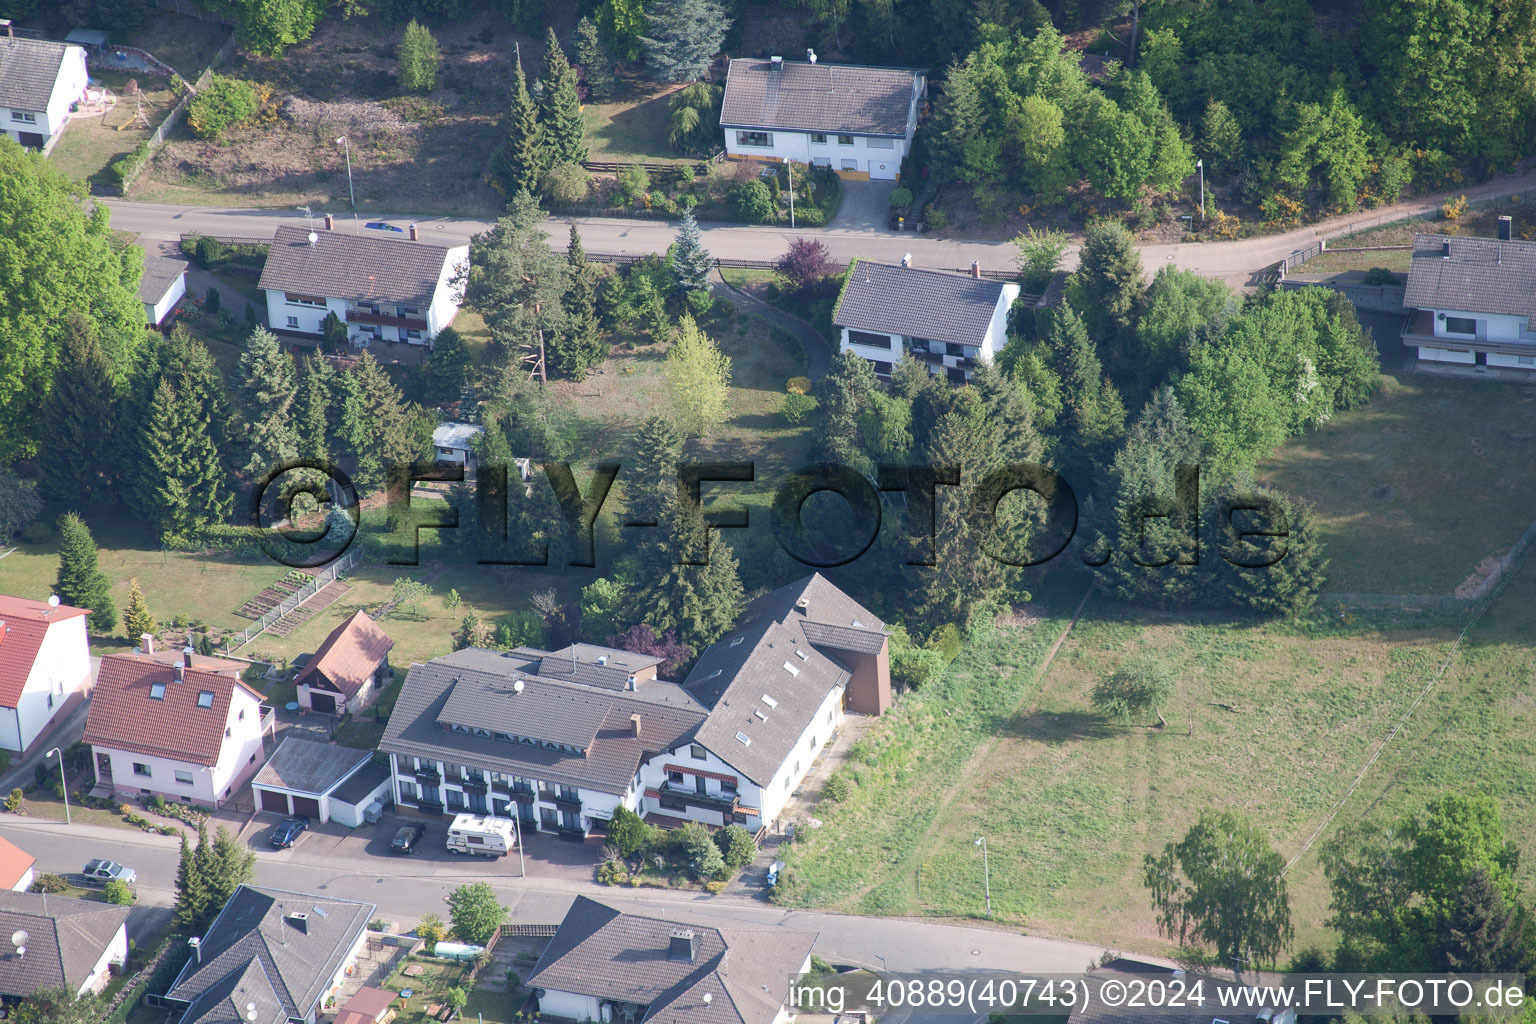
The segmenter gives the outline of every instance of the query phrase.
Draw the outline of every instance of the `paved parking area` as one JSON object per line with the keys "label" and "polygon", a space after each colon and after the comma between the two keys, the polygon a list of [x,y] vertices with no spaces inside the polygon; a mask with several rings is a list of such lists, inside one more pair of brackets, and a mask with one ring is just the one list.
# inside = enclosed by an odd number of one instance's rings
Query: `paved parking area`
{"label": "paved parking area", "polygon": [[842,199],[837,214],[826,230],[857,231],[866,231],[895,234],[888,229],[889,211],[889,195],[898,184],[894,181],[868,181],[844,180],[841,184]]}

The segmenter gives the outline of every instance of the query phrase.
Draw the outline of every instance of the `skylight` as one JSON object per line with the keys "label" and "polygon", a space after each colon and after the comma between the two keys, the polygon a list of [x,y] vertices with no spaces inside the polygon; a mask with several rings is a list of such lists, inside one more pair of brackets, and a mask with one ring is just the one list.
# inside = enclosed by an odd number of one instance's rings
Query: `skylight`
{"label": "skylight", "polygon": [[198,707],[203,708],[212,708],[214,700],[214,693],[210,691],[200,691],[198,696],[197,703]]}
{"label": "skylight", "polygon": [[754,715],[760,720],[766,721],[766,714],[761,710],[755,710]]}
{"label": "skylight", "polygon": [[735,738],[744,745],[750,746],[751,739],[743,733],[738,731],[735,735]]}
{"label": "skylight", "polygon": [[778,703],[774,698],[764,693],[761,698],[762,702],[770,708],[776,708]]}
{"label": "skylight", "polygon": [[800,669],[787,661],[783,664],[783,668],[793,676],[798,676]]}
{"label": "skylight", "polygon": [[166,683],[156,682],[151,685],[150,695],[152,699],[163,700],[166,689]]}
{"label": "skylight", "polygon": [[796,656],[802,660],[808,660],[808,656],[807,652],[797,649],[795,652]]}

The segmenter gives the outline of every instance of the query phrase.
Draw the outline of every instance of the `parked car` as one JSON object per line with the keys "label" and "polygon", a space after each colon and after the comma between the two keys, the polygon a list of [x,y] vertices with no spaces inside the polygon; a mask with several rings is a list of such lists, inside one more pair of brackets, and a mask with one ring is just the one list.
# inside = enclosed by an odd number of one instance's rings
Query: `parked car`
{"label": "parked car", "polygon": [[93,859],[86,864],[82,870],[83,879],[88,885],[103,886],[109,881],[118,880],[132,886],[136,880],[136,870],[112,861],[99,859]]}
{"label": "parked car", "polygon": [[365,227],[369,229],[388,231],[399,233],[404,233],[404,229],[386,222],[378,221],[365,223]]}
{"label": "parked car", "polygon": [[426,830],[425,824],[417,823],[403,825],[397,830],[390,843],[391,851],[397,853],[410,854],[415,852],[418,844]]}
{"label": "parked car", "polygon": [[284,820],[275,827],[269,840],[272,847],[280,849],[285,849],[293,846],[299,835],[308,828],[309,821],[308,817],[293,817]]}

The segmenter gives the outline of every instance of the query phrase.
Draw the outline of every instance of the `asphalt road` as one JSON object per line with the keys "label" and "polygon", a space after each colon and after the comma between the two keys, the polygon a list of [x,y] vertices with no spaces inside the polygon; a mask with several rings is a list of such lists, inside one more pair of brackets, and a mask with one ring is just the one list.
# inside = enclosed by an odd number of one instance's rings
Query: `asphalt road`
{"label": "asphalt road", "polygon": [[[1011,243],[940,239],[878,230],[789,230],[771,226],[703,225],[704,244],[716,258],[777,259],[794,237],[815,236],[842,262],[858,256],[894,262],[910,251],[917,266],[962,270],[977,260],[987,269],[1012,268],[1016,251]],[[1356,228],[1437,211],[1450,192],[1416,198],[1390,207],[1337,217],[1282,234],[1232,241],[1144,246],[1140,252],[1148,276],[1162,266],[1173,265],[1242,286],[1251,282],[1254,272],[1320,239],[1345,234]],[[305,217],[296,210],[260,210],[169,205],[102,199],[112,210],[112,227],[155,240],[176,239],[182,232],[269,238],[279,224],[305,225]],[[598,218],[574,218],[589,252],[640,254],[664,252],[675,239],[676,226],[670,222]],[[356,231],[365,220],[378,219],[398,224],[417,223],[424,239],[444,244],[462,244],[491,225],[486,221],[371,214],[356,220]],[[1536,172],[1525,172],[1454,192],[1473,200],[1493,198],[1536,188]],[[570,219],[551,218],[547,225],[554,248],[564,248]],[[354,230],[354,222],[337,210],[337,230]],[[1076,268],[1076,248],[1068,252],[1065,269]]]}
{"label": "asphalt road", "polygon": [[[411,926],[429,909],[445,915],[444,899],[453,888],[470,881],[488,881],[498,889],[514,923],[558,923],[577,894],[584,894],[632,912],[664,914],[687,923],[722,925],[745,924],[819,932],[816,954],[832,962],[881,967],[881,958],[891,970],[988,969],[1047,972],[1078,972],[1101,954],[1100,946],[1024,935],[1000,928],[953,925],[913,919],[882,919],[781,909],[754,899],[657,889],[621,890],[556,878],[540,878],[540,864],[530,859],[528,879],[518,879],[516,859],[435,862],[415,857],[367,856],[326,857],[324,837],[308,835],[289,851],[258,850],[255,880],[258,884],[375,903],[380,918]],[[5,816],[0,833],[38,858],[38,872],[76,873],[87,859],[104,856],[135,868],[141,904],[170,906],[180,850],[177,839],[109,827],[28,820]]]}

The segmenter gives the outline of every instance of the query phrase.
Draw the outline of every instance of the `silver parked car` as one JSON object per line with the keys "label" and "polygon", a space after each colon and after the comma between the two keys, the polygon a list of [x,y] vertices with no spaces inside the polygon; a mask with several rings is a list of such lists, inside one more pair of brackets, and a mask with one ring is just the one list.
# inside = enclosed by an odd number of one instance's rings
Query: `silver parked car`
{"label": "silver parked car", "polygon": [[112,880],[121,881],[132,886],[136,880],[136,873],[133,869],[109,860],[93,859],[86,864],[82,870],[82,875],[87,884],[101,886]]}

